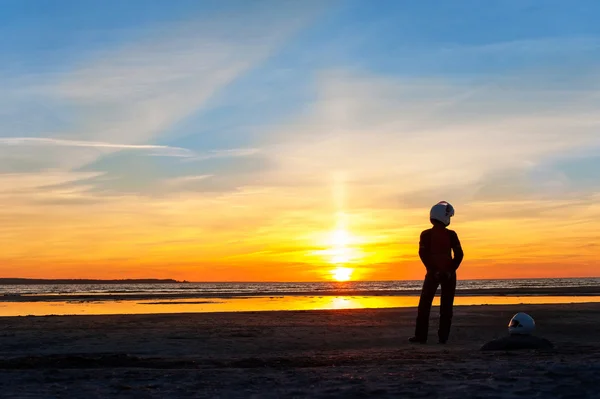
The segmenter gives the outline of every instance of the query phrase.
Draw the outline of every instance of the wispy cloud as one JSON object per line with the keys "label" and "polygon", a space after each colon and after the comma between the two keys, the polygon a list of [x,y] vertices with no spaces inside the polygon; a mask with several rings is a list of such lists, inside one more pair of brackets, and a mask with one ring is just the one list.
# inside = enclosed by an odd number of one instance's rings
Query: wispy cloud
{"label": "wispy cloud", "polygon": [[189,162],[200,161],[219,158],[230,158],[245,157],[255,155],[261,152],[256,148],[240,148],[238,149],[234,149],[214,150],[199,154],[197,154],[184,160],[184,162]]}
{"label": "wispy cloud", "polygon": [[[293,18],[282,21],[274,11],[252,11],[244,15],[226,16],[219,20],[199,20],[174,27],[170,34],[158,38],[152,37],[142,43],[132,44],[111,52],[98,54],[87,63],[70,72],[67,79],[52,88],[57,98],[73,103],[84,115],[82,126],[75,134],[77,139],[84,139],[132,144],[143,144],[158,137],[168,137],[173,141],[178,135],[173,127],[176,123],[197,112],[220,90],[265,59],[293,33],[309,20],[311,6]],[[79,163],[92,161],[81,159]]]}
{"label": "wispy cloud", "polygon": [[120,187],[161,186],[163,178],[177,173],[176,163],[169,163],[168,171],[152,172],[163,160],[125,161],[119,156],[119,165],[136,165],[126,170],[113,166],[95,170],[90,167],[109,155],[122,151],[127,158],[140,154],[146,156],[176,158],[191,165],[178,173],[203,175],[202,160],[251,157],[260,151],[255,148],[228,148],[212,150],[208,147],[185,148],[177,145],[156,145],[156,141],[169,144],[191,133],[177,130],[178,123],[203,111],[213,96],[265,60],[286,42],[290,36],[311,21],[320,6],[308,3],[300,7],[276,8],[263,6],[251,7],[245,12],[196,17],[173,25],[156,26],[138,41],[81,55],[77,64],[62,69],[63,73],[40,76],[37,82],[30,78],[24,80],[27,85],[12,90],[10,95],[28,99],[22,105],[33,103],[46,104],[47,121],[57,125],[44,126],[44,132],[38,131],[6,138],[6,129],[2,132],[0,156],[5,171],[30,173],[38,170],[42,181],[46,170],[59,170],[73,178],[72,182],[88,179],[75,171],[84,170],[91,173],[105,174],[111,180],[82,181],[76,184],[99,184],[96,195],[103,195],[110,184],[114,185],[112,192]]}
{"label": "wispy cloud", "polygon": [[[188,157],[188,151],[177,147],[149,145],[157,139],[172,142],[188,132],[177,132],[176,124],[201,111],[214,95],[270,56],[293,34],[312,20],[321,7],[316,2],[300,6],[278,7],[256,6],[239,13],[226,13],[194,18],[172,25],[157,26],[139,41],[123,44],[115,48],[89,52],[81,57],[81,61],[62,74],[46,75],[41,78],[53,77],[52,81],[37,82],[35,86],[21,88],[30,101],[48,104],[55,110],[61,110],[62,126],[68,127],[52,136],[37,139],[37,144],[54,144],[64,148],[64,156],[52,158],[53,166],[62,169],[76,169],[96,161],[99,157],[121,150],[136,150],[155,151],[155,155]],[[204,154],[202,149],[196,149],[196,160],[242,155],[254,150],[227,150]],[[34,144],[35,138],[26,138],[29,144]],[[101,153],[89,149],[103,149]]]}
{"label": "wispy cloud", "polygon": [[430,82],[406,81],[391,77],[352,75],[344,72],[324,75],[320,85],[320,95],[311,115],[295,122],[290,130],[273,132],[273,145],[262,150],[276,158],[283,174],[311,176],[316,181],[342,170],[354,181],[381,182],[389,185],[389,191],[406,192],[455,187],[463,187],[470,192],[489,174],[497,171],[529,168],[547,160],[570,155],[600,145],[600,137],[597,133],[600,123],[595,111],[600,105],[600,98],[594,88],[577,87],[555,96],[553,87],[535,87],[519,79],[499,79],[481,88],[438,80]]}
{"label": "wispy cloud", "polygon": [[53,138],[35,137],[5,137],[0,139],[0,145],[6,145],[10,146],[23,145],[61,146],[72,147],[95,148],[117,150],[137,150],[150,151],[154,155],[181,157],[193,157],[197,155],[194,152],[188,149],[177,147],[154,145],[147,145],[121,144],[93,141],[70,140]]}
{"label": "wispy cloud", "polygon": [[50,170],[39,173],[27,173],[5,174],[0,174],[0,194],[5,194],[9,196],[16,193],[26,191],[30,194],[32,190],[39,191],[38,189],[74,182],[81,180],[97,177],[102,175],[102,173],[96,172],[75,172],[53,171]]}
{"label": "wispy cloud", "polygon": [[213,175],[208,174],[206,175],[182,176],[166,180],[166,184],[176,186],[178,185],[187,183],[200,181],[213,177]]}

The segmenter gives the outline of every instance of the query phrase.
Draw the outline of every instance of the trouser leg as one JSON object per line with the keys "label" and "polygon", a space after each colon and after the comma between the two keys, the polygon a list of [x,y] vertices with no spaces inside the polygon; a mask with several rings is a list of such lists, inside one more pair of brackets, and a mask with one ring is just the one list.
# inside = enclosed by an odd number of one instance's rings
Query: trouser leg
{"label": "trouser leg", "polygon": [[453,314],[453,305],[455,296],[456,284],[456,274],[452,272],[452,275],[447,279],[441,282],[440,316],[440,320],[438,334],[439,340],[443,342],[447,341],[448,339],[451,327]]}
{"label": "trouser leg", "polygon": [[427,340],[430,313],[433,300],[438,287],[438,282],[435,277],[428,273],[425,278],[423,285],[418,308],[418,313],[416,322],[415,335],[418,338],[422,340]]}

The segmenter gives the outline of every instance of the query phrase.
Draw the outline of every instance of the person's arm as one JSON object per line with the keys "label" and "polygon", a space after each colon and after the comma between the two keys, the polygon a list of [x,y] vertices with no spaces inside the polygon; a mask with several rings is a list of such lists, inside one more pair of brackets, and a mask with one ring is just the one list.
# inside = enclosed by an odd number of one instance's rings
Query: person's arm
{"label": "person's arm", "polygon": [[428,272],[433,271],[431,264],[430,255],[431,253],[430,248],[430,244],[431,240],[427,231],[423,231],[420,236],[419,247],[419,256],[421,260]]}
{"label": "person's arm", "polygon": [[455,272],[459,267],[464,257],[464,254],[460,241],[456,232],[452,231],[451,237],[452,241],[452,248],[454,256],[453,257],[453,262]]}

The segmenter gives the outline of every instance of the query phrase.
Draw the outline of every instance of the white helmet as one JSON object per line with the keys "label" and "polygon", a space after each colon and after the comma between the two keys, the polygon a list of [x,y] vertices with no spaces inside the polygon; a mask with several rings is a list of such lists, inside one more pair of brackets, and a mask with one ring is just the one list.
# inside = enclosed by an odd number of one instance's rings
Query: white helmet
{"label": "white helmet", "polygon": [[430,215],[430,219],[436,220],[442,223],[446,226],[450,225],[450,219],[454,214],[454,209],[451,204],[445,201],[441,201],[435,205],[431,208]]}
{"label": "white helmet", "polygon": [[527,314],[519,312],[515,315],[510,321],[508,326],[509,334],[514,335],[528,335],[532,334],[535,328],[535,323],[533,318]]}

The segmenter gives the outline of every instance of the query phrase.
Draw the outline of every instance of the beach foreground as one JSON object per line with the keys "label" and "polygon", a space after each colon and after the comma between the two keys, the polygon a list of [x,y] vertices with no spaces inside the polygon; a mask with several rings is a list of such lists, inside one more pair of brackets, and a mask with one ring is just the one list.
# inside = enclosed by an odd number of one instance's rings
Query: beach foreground
{"label": "beach foreground", "polygon": [[[455,321],[449,345],[441,346],[436,343],[437,307],[433,309],[429,345],[412,345],[406,341],[413,331],[415,308],[354,310],[94,316],[9,317],[0,319],[0,385],[2,397],[127,398],[263,398],[296,397],[300,398],[425,397],[463,398],[468,397],[506,398],[510,397],[587,398],[599,397],[597,383],[600,372],[600,304],[475,306],[455,308]],[[530,313],[537,322],[537,334],[551,340],[556,346],[551,351],[480,352],[481,344],[506,335],[507,322],[517,310]]]}

